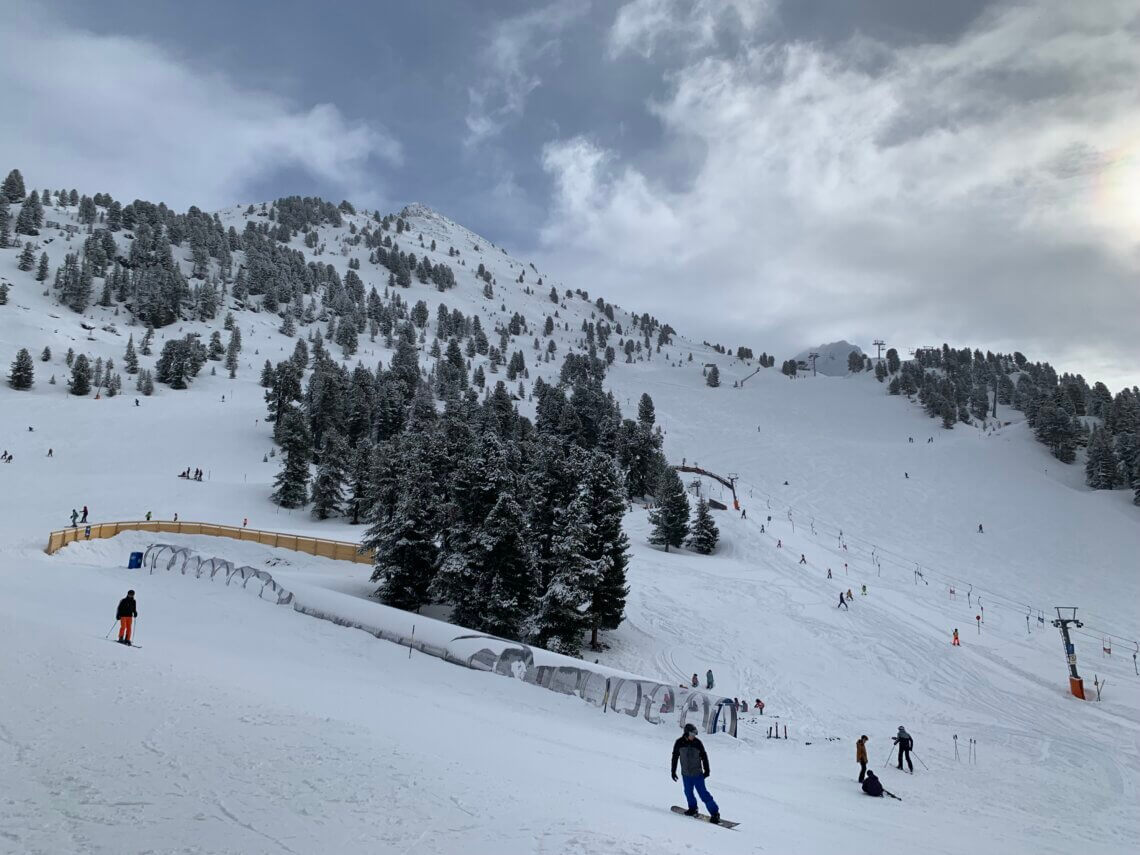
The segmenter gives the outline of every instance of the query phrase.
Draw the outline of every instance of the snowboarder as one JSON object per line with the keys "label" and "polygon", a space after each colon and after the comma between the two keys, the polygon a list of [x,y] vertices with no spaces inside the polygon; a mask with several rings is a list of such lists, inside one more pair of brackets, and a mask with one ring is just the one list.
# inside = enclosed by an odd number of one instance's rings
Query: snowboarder
{"label": "snowboarder", "polygon": [[841,607],[845,609],[845,610],[849,610],[845,597],[842,590],[839,597],[839,602],[837,608]]}
{"label": "snowboarder", "polygon": [[742,508],[741,513],[741,519],[746,519],[747,517],[747,513],[746,508]]}
{"label": "snowboarder", "polygon": [[697,728],[692,722],[685,725],[683,735],[676,740],[673,747],[671,762],[671,776],[676,782],[678,761],[680,761],[683,784],[688,809],[685,815],[694,816],[698,813],[697,801],[694,790],[699,794],[710,814],[710,823],[719,824],[720,814],[717,804],[706,788],[704,781],[710,774],[708,756],[702,743],[697,737]]}
{"label": "snowboarder", "polygon": [[713,673],[710,668],[706,674],[706,683],[707,681],[706,689],[711,690],[714,686],[714,678]]}
{"label": "snowboarder", "polygon": [[856,760],[860,767],[860,771],[858,781],[862,784],[867,774],[867,765],[868,759],[866,747],[866,743],[868,739],[868,735],[863,735],[857,740],[856,749]]}
{"label": "snowboarder", "polygon": [[136,407],[140,406],[139,401],[140,400],[136,398],[135,400],[134,398],[134,404]]}
{"label": "snowboarder", "polygon": [[862,784],[864,794],[875,797],[882,797],[884,792],[882,784],[872,771],[868,770]]}
{"label": "snowboarder", "polygon": [[799,563],[800,564],[802,565],[807,563],[805,555],[801,553],[801,557]]}
{"label": "snowboarder", "polygon": [[76,527],[79,516],[77,511],[74,508],[71,513],[71,526]]}
{"label": "snowboarder", "polygon": [[909,768],[909,772],[913,775],[914,770],[910,755],[913,745],[913,739],[907,732],[903,726],[899,726],[897,735],[891,739],[898,747],[898,769],[902,771],[904,757]]}
{"label": "snowboarder", "polygon": [[82,514],[80,522],[87,523],[88,519],[88,508],[85,504],[82,510]]}
{"label": "snowboarder", "polygon": [[765,533],[765,525],[763,524],[762,523],[760,531],[761,533]]}
{"label": "snowboarder", "polygon": [[953,631],[952,646],[960,646],[959,633],[958,629],[956,627]]}
{"label": "snowboarder", "polygon": [[777,546],[777,548],[782,548],[782,539],[778,539]]}
{"label": "snowboarder", "polygon": [[909,473],[904,471],[904,475],[906,479],[909,479]]}
{"label": "snowboarder", "polygon": [[691,679],[691,687],[695,688],[699,687],[699,681],[698,674],[694,673]]}
{"label": "snowboarder", "polygon": [[117,608],[116,617],[120,624],[118,642],[130,646],[133,621],[138,615],[136,602],[134,598],[134,590],[128,590],[127,595],[119,603]]}

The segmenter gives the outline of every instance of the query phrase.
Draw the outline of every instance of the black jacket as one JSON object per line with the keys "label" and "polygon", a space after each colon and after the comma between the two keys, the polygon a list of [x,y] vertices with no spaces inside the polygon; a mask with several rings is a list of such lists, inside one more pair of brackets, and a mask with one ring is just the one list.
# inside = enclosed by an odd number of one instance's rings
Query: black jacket
{"label": "black jacket", "polygon": [[884,791],[880,781],[873,773],[868,773],[862,785],[863,792],[868,795],[872,796],[881,797]]}
{"label": "black jacket", "polygon": [[124,597],[118,604],[116,615],[116,621],[125,617],[137,618],[138,614],[135,598],[130,597]]}
{"label": "black jacket", "polygon": [[674,741],[671,764],[671,773],[676,775],[678,762],[680,761],[682,775],[687,777],[708,776],[710,772],[708,757],[703,745],[699,739],[695,737],[690,741],[683,736]]}

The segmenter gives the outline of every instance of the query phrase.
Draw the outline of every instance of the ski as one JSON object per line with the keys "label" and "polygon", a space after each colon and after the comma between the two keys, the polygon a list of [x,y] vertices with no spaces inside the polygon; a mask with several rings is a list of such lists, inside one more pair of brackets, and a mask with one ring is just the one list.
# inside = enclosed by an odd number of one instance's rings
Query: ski
{"label": "ski", "polygon": [[141,645],[138,645],[132,642],[132,643],[128,645],[120,643],[120,642],[114,639],[104,639],[121,647],[130,647],[136,649],[141,649]]}
{"label": "ski", "polygon": [[[722,819],[719,822],[714,824],[729,829],[737,827],[740,823]],[[699,813],[691,817],[694,819],[703,821],[712,825],[709,815]],[[678,814],[686,815],[686,809],[679,806],[672,806],[671,811]]]}

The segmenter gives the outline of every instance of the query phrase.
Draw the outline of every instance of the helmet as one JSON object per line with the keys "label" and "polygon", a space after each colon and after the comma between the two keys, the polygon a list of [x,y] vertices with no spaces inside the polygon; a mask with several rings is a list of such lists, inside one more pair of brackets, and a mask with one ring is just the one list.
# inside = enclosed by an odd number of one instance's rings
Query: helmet
{"label": "helmet", "polygon": [[687,723],[684,727],[684,734],[694,734],[694,735],[698,733],[698,729],[695,725],[691,723]]}

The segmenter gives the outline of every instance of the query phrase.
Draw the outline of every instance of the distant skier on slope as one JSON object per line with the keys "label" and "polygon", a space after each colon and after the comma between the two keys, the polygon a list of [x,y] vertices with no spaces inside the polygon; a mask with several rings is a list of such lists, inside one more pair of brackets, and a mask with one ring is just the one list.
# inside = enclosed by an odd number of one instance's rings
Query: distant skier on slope
{"label": "distant skier on slope", "polygon": [[713,689],[714,685],[714,677],[713,673],[711,669],[709,669],[706,674],[706,688],[709,690]]}
{"label": "distant skier on slope", "polygon": [[827,576],[828,580],[833,578],[831,568],[828,568],[827,572]]}
{"label": "distant skier on slope", "polygon": [[807,563],[805,555],[801,552],[801,557],[799,563],[800,564],[802,565]]}
{"label": "distant skier on slope", "polygon": [[71,526],[76,527],[79,516],[77,510],[73,509],[71,513]]}
{"label": "distant skier on slope", "polygon": [[841,607],[845,609],[845,610],[849,610],[848,604],[842,591],[841,590],[839,598],[839,602],[837,608]]}
{"label": "distant skier on slope", "polygon": [[898,746],[898,769],[902,771],[904,757],[909,768],[909,772],[913,775],[914,769],[910,756],[913,746],[913,739],[903,726],[899,726],[897,735],[891,740]]}
{"label": "distant skier on slope", "polygon": [[691,684],[693,688],[699,687],[699,681],[698,674],[694,673],[691,679]]}
{"label": "distant skier on slope", "polygon": [[697,800],[694,791],[699,794],[710,814],[710,822],[717,824],[720,820],[720,813],[716,802],[706,788],[704,781],[710,774],[708,756],[702,743],[697,737],[697,728],[692,722],[685,725],[683,735],[674,742],[671,760],[671,775],[673,780],[677,781],[677,767],[680,760],[683,784],[688,809],[685,815],[694,816],[698,813]]}
{"label": "distant skier on slope", "polygon": [[952,646],[960,646],[959,632],[957,628],[953,629]]}
{"label": "distant skier on slope", "polygon": [[120,624],[118,642],[130,646],[133,621],[138,615],[136,602],[134,598],[134,590],[129,590],[126,596],[119,603],[117,608],[116,617]]}
{"label": "distant skier on slope", "polygon": [[980,522],[978,528],[978,533],[984,533],[983,526]]}

